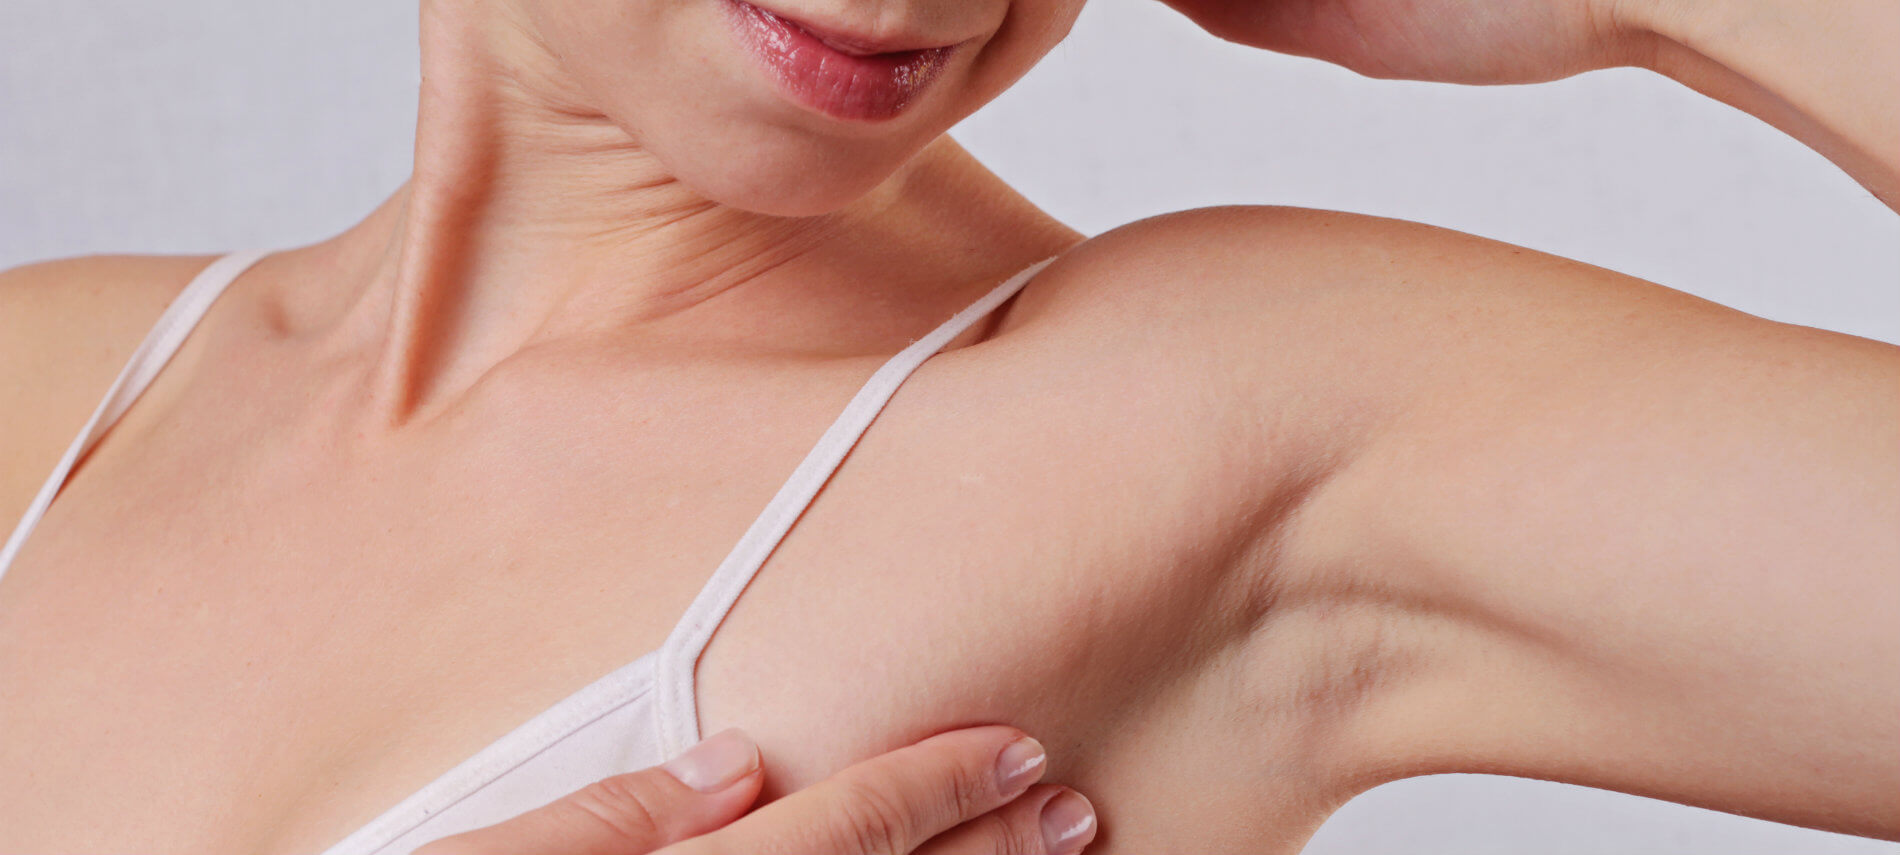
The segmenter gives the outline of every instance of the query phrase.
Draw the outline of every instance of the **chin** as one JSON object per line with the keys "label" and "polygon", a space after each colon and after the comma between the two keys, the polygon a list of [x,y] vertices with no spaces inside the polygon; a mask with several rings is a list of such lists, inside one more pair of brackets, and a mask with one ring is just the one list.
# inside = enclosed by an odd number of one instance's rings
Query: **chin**
{"label": "chin", "polygon": [[680,146],[674,156],[655,151],[677,180],[708,200],[732,208],[767,215],[793,217],[819,216],[842,210],[877,189],[925,146],[899,144],[895,141],[781,140],[740,143],[730,136],[717,144]]}

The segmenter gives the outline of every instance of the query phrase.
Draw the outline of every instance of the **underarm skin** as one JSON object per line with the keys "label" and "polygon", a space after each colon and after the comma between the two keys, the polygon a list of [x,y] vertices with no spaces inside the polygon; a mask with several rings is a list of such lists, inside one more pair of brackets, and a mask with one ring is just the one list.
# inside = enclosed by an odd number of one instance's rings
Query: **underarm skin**
{"label": "underarm skin", "polygon": [[1329,227],[1342,246],[1384,246],[1391,260],[1368,265],[1350,250],[1313,262],[1334,272],[1323,303],[1304,323],[1314,348],[1335,337],[1333,360],[1358,359],[1368,370],[1338,374],[1325,390],[1343,425],[1341,461],[1295,515],[1262,578],[1288,592],[1260,621],[1260,669],[1285,669],[1286,647],[1315,632],[1338,640],[1304,660],[1322,690],[1310,716],[1333,722],[1326,738],[1341,788],[1351,793],[1393,778],[1440,772],[1492,772],[1578,783],[1857,835],[1900,836],[1900,545],[1900,347],[1762,320],[1611,272],[1426,227],[1342,216]]}
{"label": "underarm skin", "polygon": [[[1261,583],[1284,592],[1251,641],[1259,674],[1301,667],[1320,688],[1307,712],[1341,797],[1399,777],[1442,772],[1490,772],[1584,784],[1845,833],[1900,839],[1900,531],[1900,347],[1761,319],[1609,271],[1453,232],[1375,218],[1235,208],[1180,222],[1200,250],[1220,240],[1223,256],[1186,275],[1254,283],[1261,304],[1234,339],[1275,341],[1275,355],[1301,351],[1311,370],[1260,378],[1256,406],[1270,409],[1293,393],[1317,402],[1338,460],[1281,532]],[[1867,0],[1824,4],[1629,0],[1625,14],[1657,33],[1648,66],[1788,131],[1832,159],[1892,207],[1900,201],[1900,4]],[[1288,653],[1314,634],[1335,639],[1326,651]]]}
{"label": "underarm skin", "polygon": [[1241,636],[1201,674],[1194,726],[1216,734],[1226,773],[1254,810],[1292,805],[1315,822],[1357,793],[1396,778],[1447,772],[1498,773],[1576,783],[1853,834],[1900,838],[1900,621],[1900,348],[1851,336],[1771,322],[1612,271],[1449,230],[1356,214],[1233,205],[1153,217],[1091,239],[1072,261],[1106,273],[1062,299],[1068,326],[1107,341],[1142,342],[1142,365],[1192,352],[1169,386],[1189,396],[1179,411],[1239,413],[1205,441],[1245,452],[1200,477],[1228,482],[1244,471],[1261,524],[1220,604],[1245,603]]}

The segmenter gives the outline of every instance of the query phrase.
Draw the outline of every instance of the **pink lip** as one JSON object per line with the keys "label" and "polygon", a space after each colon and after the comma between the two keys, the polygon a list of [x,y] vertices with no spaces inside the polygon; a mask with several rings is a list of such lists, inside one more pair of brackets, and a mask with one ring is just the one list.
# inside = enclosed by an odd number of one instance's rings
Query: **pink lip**
{"label": "pink lip", "polygon": [[874,52],[879,46],[837,35],[819,35],[807,26],[740,0],[727,0],[736,32],[785,92],[808,107],[839,119],[875,121],[893,118],[916,100],[937,76],[957,44],[921,49]]}

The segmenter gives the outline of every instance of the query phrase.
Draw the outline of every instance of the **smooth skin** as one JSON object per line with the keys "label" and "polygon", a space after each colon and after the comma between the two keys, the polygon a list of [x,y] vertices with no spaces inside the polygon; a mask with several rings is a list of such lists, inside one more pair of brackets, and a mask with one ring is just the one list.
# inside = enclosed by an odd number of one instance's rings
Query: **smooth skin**
{"label": "smooth skin", "polygon": [[[703,2],[425,2],[416,174],[384,205],[336,238],[277,254],[237,281],[163,375],[80,469],[0,587],[0,685],[33,687],[29,703],[1,702],[0,775],[0,850],[318,851],[540,709],[657,644],[737,535],[876,363],[1014,270],[1061,253],[1012,303],[918,370],[739,601],[699,663],[701,732],[742,723],[765,752],[767,806],[860,761],[954,727],[1007,722],[1051,746],[1050,779],[1087,793],[1103,819],[1091,852],[1294,852],[1340,803],[1381,782],[1432,772],[1499,772],[1597,786],[1841,832],[1900,839],[1900,525],[1900,348],[1763,320],[1599,268],[1412,222],[1242,205],[1163,214],[1086,239],[1038,211],[941,135],[1054,47],[1081,6],[1069,0],[787,4],[792,13],[973,42],[937,88],[891,125],[843,126],[784,103],[730,47]],[[1263,4],[1233,8],[1308,13],[1305,52],[1429,79],[1543,79],[1620,61],[1646,65],[1790,130],[1888,200],[1900,169],[1895,10],[1877,3],[1499,3],[1451,43],[1428,3]],[[210,258],[95,257],[20,267],[0,285],[0,412],[8,413],[0,512],[18,513],[163,304]],[[1229,14],[1217,35],[1265,40]]]}

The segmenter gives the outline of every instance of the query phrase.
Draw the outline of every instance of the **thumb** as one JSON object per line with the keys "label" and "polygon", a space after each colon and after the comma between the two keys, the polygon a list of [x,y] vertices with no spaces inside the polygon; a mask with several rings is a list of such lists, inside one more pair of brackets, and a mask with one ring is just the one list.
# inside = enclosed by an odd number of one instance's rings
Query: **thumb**
{"label": "thumb", "polygon": [[439,839],[416,850],[412,855],[643,855],[671,843],[710,832],[740,817],[755,800],[763,783],[757,745],[739,728],[730,728],[708,738],[662,765],[603,779],[569,795],[497,825]]}

